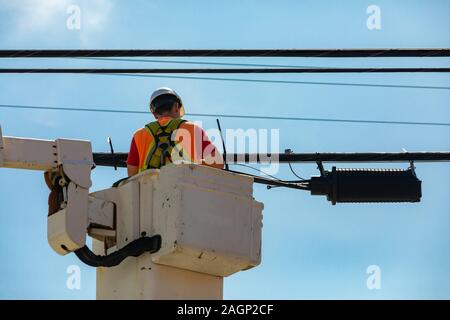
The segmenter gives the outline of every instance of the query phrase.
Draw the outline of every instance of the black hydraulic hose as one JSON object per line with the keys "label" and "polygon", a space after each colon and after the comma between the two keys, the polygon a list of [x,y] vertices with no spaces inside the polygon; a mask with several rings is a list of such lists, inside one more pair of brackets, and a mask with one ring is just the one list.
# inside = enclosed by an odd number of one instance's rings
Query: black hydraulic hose
{"label": "black hydraulic hose", "polygon": [[155,235],[151,237],[143,237],[133,241],[124,247],[108,255],[104,256],[94,254],[86,245],[78,250],[74,251],[77,256],[81,261],[90,266],[95,267],[111,267],[119,265],[124,259],[130,256],[137,257],[146,252],[153,253],[157,252],[161,246],[161,235]]}

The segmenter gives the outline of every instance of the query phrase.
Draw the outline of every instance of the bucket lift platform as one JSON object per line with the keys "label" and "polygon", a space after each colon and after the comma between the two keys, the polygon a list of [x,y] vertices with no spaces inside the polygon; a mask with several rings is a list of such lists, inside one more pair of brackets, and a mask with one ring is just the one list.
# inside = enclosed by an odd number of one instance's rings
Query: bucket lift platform
{"label": "bucket lift platform", "polygon": [[97,270],[97,299],[222,299],[223,285],[223,278],[239,271],[248,269],[260,264],[261,254],[262,204],[253,199],[252,190],[253,179],[243,176],[208,167],[190,164],[164,166],[161,170],[147,170],[122,182],[118,186],[90,194],[94,198],[114,203],[117,212],[116,225],[116,242],[107,236],[96,238],[93,247],[95,253],[101,255],[109,254],[144,235],[161,235],[161,247],[155,254],[145,253],[137,257],[128,257],[117,266],[106,268],[100,266]]}

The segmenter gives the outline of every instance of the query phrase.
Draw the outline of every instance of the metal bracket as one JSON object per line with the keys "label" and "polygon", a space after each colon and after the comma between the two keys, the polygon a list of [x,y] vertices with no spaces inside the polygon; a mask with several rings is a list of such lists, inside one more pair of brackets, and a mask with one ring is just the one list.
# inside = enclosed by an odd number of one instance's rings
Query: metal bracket
{"label": "metal bracket", "polygon": [[323,176],[325,175],[325,170],[323,165],[321,161],[316,161],[317,167],[318,165],[317,169],[318,168],[322,177]]}
{"label": "metal bracket", "polygon": [[414,176],[416,176],[414,161],[412,160],[409,161],[410,165],[409,170],[410,168]]}
{"label": "metal bracket", "polygon": [[58,164],[62,165],[64,174],[69,180],[74,182],[77,185],[86,189],[90,188],[92,183],[90,175],[93,164],[94,164],[92,154],[91,143],[88,141],[62,139],[56,139],[57,153],[57,158]]}

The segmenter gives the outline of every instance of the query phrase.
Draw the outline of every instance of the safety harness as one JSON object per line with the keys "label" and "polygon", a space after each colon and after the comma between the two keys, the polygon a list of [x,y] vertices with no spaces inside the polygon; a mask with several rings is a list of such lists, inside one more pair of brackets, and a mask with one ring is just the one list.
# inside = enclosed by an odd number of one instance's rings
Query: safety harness
{"label": "safety harness", "polygon": [[183,155],[182,149],[178,145],[178,143],[172,140],[172,133],[180,127],[180,125],[187,121],[180,118],[172,118],[166,125],[162,125],[157,121],[149,123],[145,126],[154,138],[154,142],[146,158],[146,164],[145,169],[158,169],[167,164],[172,162],[172,156],[173,152],[177,152],[182,159]]}

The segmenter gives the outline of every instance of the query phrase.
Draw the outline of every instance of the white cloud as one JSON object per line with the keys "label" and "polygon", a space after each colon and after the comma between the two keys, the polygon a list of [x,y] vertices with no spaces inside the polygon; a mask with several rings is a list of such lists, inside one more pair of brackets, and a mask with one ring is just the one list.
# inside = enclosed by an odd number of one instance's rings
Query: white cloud
{"label": "white cloud", "polygon": [[113,6],[111,0],[91,0],[88,5],[81,7],[81,25],[80,38],[82,42],[82,45],[88,46],[91,44],[92,36],[99,33],[107,28],[108,19],[112,10]]}
{"label": "white cloud", "polygon": [[1,2],[2,8],[8,10],[12,15],[14,22],[14,29],[18,32],[30,32],[47,28],[53,24],[54,24],[56,17],[65,14],[65,9],[69,4],[69,0],[27,0],[11,1],[5,0]]}
{"label": "white cloud", "polygon": [[90,7],[85,12],[85,21],[89,26],[94,27],[100,27],[106,24],[109,14],[112,8],[112,3],[108,0],[95,0],[90,2]]}
{"label": "white cloud", "polygon": [[112,0],[17,0],[0,0],[0,9],[5,16],[12,20],[11,26],[5,34],[13,42],[21,42],[31,39],[37,39],[44,34],[53,36],[66,36],[68,31],[65,23],[69,16],[66,10],[70,5],[75,5],[80,7],[81,15],[81,29],[70,32],[77,33],[82,44],[89,42],[91,37],[106,29],[108,18],[113,7]]}

